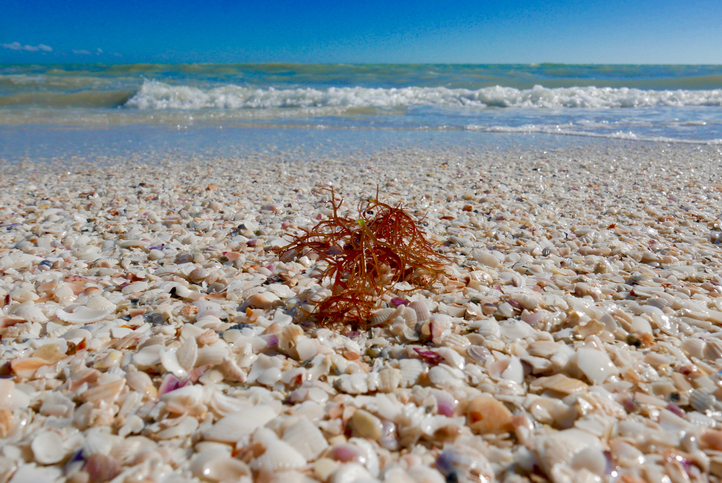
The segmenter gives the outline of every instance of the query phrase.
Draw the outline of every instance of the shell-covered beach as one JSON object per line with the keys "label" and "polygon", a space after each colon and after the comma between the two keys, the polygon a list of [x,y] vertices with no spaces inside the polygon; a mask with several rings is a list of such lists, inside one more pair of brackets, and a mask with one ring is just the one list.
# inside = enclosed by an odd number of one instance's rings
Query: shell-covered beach
{"label": "shell-covered beach", "polygon": [[[376,482],[718,482],[722,475],[722,236],[722,155],[717,145],[609,142],[547,150],[530,146],[500,149],[403,147],[308,161],[301,154],[270,151],[223,157],[148,156],[107,158],[101,163],[75,160],[3,163],[0,172],[0,482]],[[322,327],[300,315],[330,294],[323,264],[305,255],[280,259],[276,249],[330,215],[328,190],[330,183],[352,217],[360,201],[376,195],[418,219],[436,250],[450,259],[446,273],[431,286],[411,293],[391,289],[368,326]]]}

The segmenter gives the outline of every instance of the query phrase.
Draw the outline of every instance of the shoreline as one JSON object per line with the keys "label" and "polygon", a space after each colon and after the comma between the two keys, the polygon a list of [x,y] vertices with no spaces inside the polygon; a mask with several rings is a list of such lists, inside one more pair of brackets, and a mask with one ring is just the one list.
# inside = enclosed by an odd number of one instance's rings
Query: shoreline
{"label": "shoreline", "polygon": [[[530,481],[543,475],[554,481],[638,480],[676,472],[691,479],[722,476],[722,393],[720,384],[722,319],[722,164],[718,147],[607,142],[545,150],[531,146],[495,148],[402,146],[361,153],[323,153],[306,163],[301,152],[263,151],[223,158],[177,159],[170,155],[106,158],[104,165],[43,162],[0,165],[0,296],[3,301],[0,403],[0,474],[15,479],[55,481],[124,481],[129,477],[171,481],[318,481],[468,481],[481,475],[491,481]],[[379,187],[383,202],[404,205],[455,262],[442,283],[406,298],[426,305],[402,331],[397,318],[366,330],[335,331],[294,323],[292,307],[328,292],[309,258],[280,262],[271,248],[329,213],[317,189],[332,181],[350,210]]]}

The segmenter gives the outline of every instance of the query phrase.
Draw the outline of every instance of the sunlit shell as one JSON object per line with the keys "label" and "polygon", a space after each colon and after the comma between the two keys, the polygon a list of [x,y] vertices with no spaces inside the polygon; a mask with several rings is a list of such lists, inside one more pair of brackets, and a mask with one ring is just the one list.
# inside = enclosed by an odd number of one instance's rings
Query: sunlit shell
{"label": "sunlit shell", "polygon": [[45,465],[54,464],[59,462],[65,458],[67,451],[64,446],[62,436],[56,431],[45,431],[35,435],[30,445],[35,459],[38,463]]}
{"label": "sunlit shell", "polygon": [[311,461],[315,459],[328,447],[328,443],[320,430],[307,419],[303,418],[293,425],[284,431],[282,440],[290,445],[295,449],[307,460]]}
{"label": "sunlit shell", "polygon": [[269,406],[265,405],[257,405],[248,408],[244,408],[219,420],[212,426],[203,431],[203,435],[204,439],[214,441],[229,443],[234,443],[255,430],[255,429],[264,425],[277,415],[275,410]]}
{"label": "sunlit shell", "polygon": [[703,359],[704,357],[706,345],[706,341],[703,339],[695,337],[692,337],[683,339],[681,346],[684,351],[691,357],[695,357],[699,359]]}
{"label": "sunlit shell", "polygon": [[176,355],[179,365],[186,370],[194,369],[198,354],[198,345],[195,338],[189,336],[183,343],[176,353]]}
{"label": "sunlit shell", "polygon": [[428,306],[425,302],[421,301],[413,301],[407,306],[416,312],[417,321],[422,323],[429,319],[431,316]]}
{"label": "sunlit shell", "polygon": [[491,356],[491,352],[484,347],[476,345],[472,345],[466,348],[466,353],[467,357],[474,363],[481,365],[483,365],[487,358]]}
{"label": "sunlit shell", "polygon": [[190,469],[193,475],[197,478],[220,482],[225,481],[250,482],[252,474],[250,469],[244,462],[230,456],[229,452],[219,449],[211,449],[194,455],[190,463]]}
{"label": "sunlit shell", "polygon": [[409,387],[415,385],[424,369],[421,361],[414,359],[404,359],[399,362],[399,369],[401,374],[400,385],[402,387]]}
{"label": "sunlit shell", "polygon": [[76,308],[71,312],[67,311],[62,308],[59,308],[56,313],[57,318],[71,324],[90,324],[105,319],[111,312],[111,310],[105,309],[95,309],[82,306]]}
{"label": "sunlit shell", "polygon": [[704,350],[704,359],[714,361],[722,357],[722,341],[716,338],[710,338],[706,340],[706,344]]}
{"label": "sunlit shell", "polygon": [[109,310],[111,313],[115,311],[116,307],[117,306],[101,295],[94,295],[88,299],[88,300],[85,304],[85,306],[91,309]]}
{"label": "sunlit shell", "polygon": [[501,335],[501,329],[499,324],[496,320],[492,319],[485,319],[477,322],[478,328],[478,333],[484,337],[492,339],[499,338]]}
{"label": "sunlit shell", "polygon": [[43,323],[49,320],[38,306],[31,302],[28,302],[15,307],[8,313],[15,316],[31,322]]}
{"label": "sunlit shell", "polygon": [[391,318],[392,314],[399,313],[402,307],[394,309],[390,308],[380,309],[374,313],[368,323],[372,326],[376,326],[382,324]]}

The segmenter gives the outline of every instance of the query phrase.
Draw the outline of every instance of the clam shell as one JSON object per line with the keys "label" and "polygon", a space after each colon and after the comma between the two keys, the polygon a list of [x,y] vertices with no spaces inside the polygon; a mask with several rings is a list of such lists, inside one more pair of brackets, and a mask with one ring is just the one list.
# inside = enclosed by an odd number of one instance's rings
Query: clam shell
{"label": "clam shell", "polygon": [[251,468],[256,470],[265,471],[269,473],[274,473],[274,472],[299,468],[305,465],[307,461],[295,448],[286,442],[275,439],[271,439],[263,442],[267,450],[259,457],[251,463]]}
{"label": "clam shell", "polygon": [[470,345],[466,350],[466,354],[469,359],[474,363],[481,365],[483,365],[487,358],[491,356],[491,352],[486,348],[482,346],[474,345]]}
{"label": "clam shell", "polygon": [[616,375],[620,372],[611,361],[607,353],[598,350],[586,348],[579,348],[576,354],[576,363],[579,368],[593,384],[601,384],[607,380],[610,376]]}
{"label": "clam shell", "polygon": [[114,312],[117,306],[101,295],[93,295],[84,305],[89,308],[94,309],[108,310]]}
{"label": "clam shell", "polygon": [[704,359],[714,361],[722,357],[722,343],[719,339],[713,338],[708,338],[703,352],[704,354]]}
{"label": "clam shell", "polygon": [[501,329],[499,323],[494,319],[485,319],[477,322],[478,328],[478,333],[485,338],[495,339],[501,337]]}
{"label": "clam shell", "polygon": [[96,309],[80,306],[81,307],[76,307],[74,311],[69,312],[60,307],[55,314],[57,318],[71,324],[83,324],[85,325],[94,323],[104,319],[112,312],[107,309]]}
{"label": "clam shell", "polygon": [[179,365],[186,370],[190,370],[194,368],[198,355],[198,347],[196,339],[192,337],[188,337],[183,343],[181,347],[177,351],[176,355]]}
{"label": "clam shell", "polygon": [[689,397],[690,401],[690,405],[696,410],[704,414],[707,410],[711,410],[715,408],[715,402],[716,400],[713,394],[706,390],[707,389],[699,388],[692,391]]}
{"label": "clam shell", "polygon": [[302,418],[295,424],[284,431],[282,440],[290,445],[297,451],[307,460],[311,461],[316,459],[329,446],[322,432],[312,423],[308,419]]}

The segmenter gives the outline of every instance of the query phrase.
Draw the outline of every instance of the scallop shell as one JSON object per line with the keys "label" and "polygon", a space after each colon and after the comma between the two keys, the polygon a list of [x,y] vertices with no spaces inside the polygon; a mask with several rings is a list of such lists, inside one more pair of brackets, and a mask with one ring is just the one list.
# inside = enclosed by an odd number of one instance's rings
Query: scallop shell
{"label": "scallop shell", "polygon": [[307,460],[311,461],[316,459],[329,446],[322,432],[312,423],[308,419],[302,418],[295,424],[284,431],[282,440],[290,445],[302,455]]}
{"label": "scallop shell", "polygon": [[705,350],[707,342],[703,339],[694,337],[690,337],[683,340],[681,345],[686,354],[691,357],[695,357],[699,359],[704,359]]}
{"label": "scallop shell", "polygon": [[413,301],[407,306],[416,312],[417,322],[424,322],[430,318],[431,316],[429,308],[425,302],[421,301]]}
{"label": "scallop shell", "polygon": [[96,295],[91,297],[85,304],[85,306],[91,309],[110,310],[108,311],[114,312],[117,306],[101,295]]}
{"label": "scallop shell", "polygon": [[415,385],[424,369],[421,361],[414,359],[402,359],[399,363],[399,369],[401,373],[400,386],[403,387],[410,387]]}
{"label": "scallop shell", "polygon": [[392,314],[395,314],[400,311],[401,307],[396,309],[388,308],[382,309],[375,312],[371,317],[369,322],[371,326],[376,326],[382,324],[391,318]]}
{"label": "scallop shell", "polygon": [[58,319],[59,319],[72,324],[81,324],[85,325],[94,323],[104,319],[112,312],[107,309],[96,309],[80,306],[81,307],[76,307],[74,311],[69,312],[60,307],[55,314]]}

